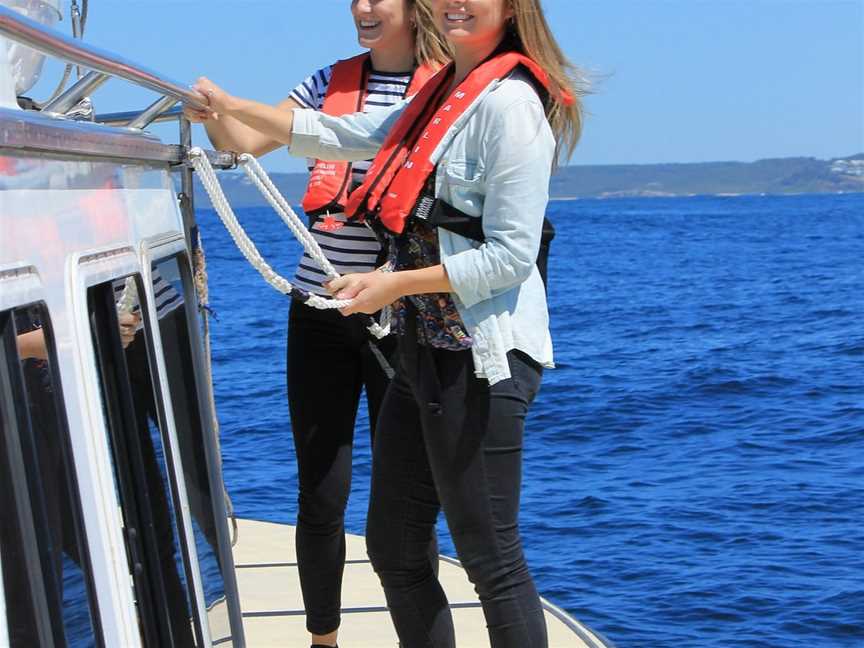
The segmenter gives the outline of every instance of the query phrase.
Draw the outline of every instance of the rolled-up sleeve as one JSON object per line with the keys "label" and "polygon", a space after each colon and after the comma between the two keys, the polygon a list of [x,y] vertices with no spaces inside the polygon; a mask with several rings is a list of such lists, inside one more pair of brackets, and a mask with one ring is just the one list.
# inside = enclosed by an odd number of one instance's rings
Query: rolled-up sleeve
{"label": "rolled-up sleeve", "polygon": [[410,100],[404,100],[389,107],[373,110],[367,113],[355,113],[338,117],[307,109],[295,109],[291,143],[289,150],[292,155],[325,160],[337,160],[356,161],[374,158],[384,141],[388,133]]}
{"label": "rolled-up sleeve", "polygon": [[486,241],[481,246],[446,257],[443,262],[454,292],[464,306],[468,307],[502,293],[525,281],[533,270],[539,250],[542,224],[548,200],[550,174],[555,151],[554,138],[539,101],[521,99],[503,109],[489,123],[489,129],[484,133],[483,162],[485,169],[485,194],[482,213],[482,225]]}

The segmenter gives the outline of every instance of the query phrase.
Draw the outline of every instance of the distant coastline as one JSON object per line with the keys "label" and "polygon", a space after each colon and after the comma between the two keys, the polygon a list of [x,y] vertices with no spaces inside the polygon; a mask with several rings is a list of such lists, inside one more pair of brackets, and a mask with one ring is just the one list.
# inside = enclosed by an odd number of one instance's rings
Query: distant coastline
{"label": "distant coastline", "polygon": [[835,191],[774,192],[770,193],[765,192],[719,193],[664,193],[660,192],[628,193],[613,193],[595,196],[550,196],[550,202],[561,202],[595,200],[647,199],[712,197],[713,198],[730,198],[764,196],[816,196],[820,195],[833,196],[852,194],[864,194],[864,187],[850,191],[845,190]]}
{"label": "distant coastline", "polygon": [[[851,156],[826,160],[805,157],[768,159],[748,163],[738,162],[626,165],[577,165],[562,167],[551,178],[550,197],[554,200],[573,200],[587,198],[673,197],[684,196],[709,195],[719,196],[803,194],[812,193],[864,193],[864,152]],[[226,194],[234,207],[259,207],[267,204],[242,172],[219,174]],[[274,173],[271,178],[291,204],[299,204],[306,184],[306,173]],[[199,207],[211,207],[206,193],[196,184],[196,200]]]}

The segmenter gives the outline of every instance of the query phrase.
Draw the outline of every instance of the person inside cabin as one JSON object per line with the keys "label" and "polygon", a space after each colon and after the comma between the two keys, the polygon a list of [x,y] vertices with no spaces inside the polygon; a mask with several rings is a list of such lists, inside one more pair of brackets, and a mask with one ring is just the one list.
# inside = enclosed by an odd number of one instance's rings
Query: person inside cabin
{"label": "person inside cabin", "polygon": [[[344,516],[351,485],[353,435],[361,391],[365,389],[372,439],[376,434],[376,422],[395,359],[395,335],[374,342],[361,318],[344,318],[333,310],[319,310],[295,300],[290,305],[287,341],[287,384],[290,418],[298,466],[299,487],[296,548],[307,626],[313,645],[335,646],[340,623],[341,589],[345,558]],[[350,7],[360,46],[369,51],[315,70],[273,109],[289,116],[294,109],[308,109],[334,115],[380,110],[414,94],[449,58],[447,47],[432,23],[429,0],[352,0]],[[362,223],[345,218],[344,207],[351,192],[363,183],[370,161],[332,162],[311,153],[308,160],[310,175],[302,206],[310,220],[309,230],[339,274],[374,271],[380,264],[381,246],[374,233]],[[187,108],[185,114],[192,122],[204,122],[211,143],[217,148],[261,156],[284,145],[283,141],[227,114],[212,120],[210,113]],[[297,288],[326,297],[325,273],[307,253],[300,260],[293,283]],[[437,541],[430,539],[427,560],[437,572]]]}
{"label": "person inside cabin", "polygon": [[308,109],[282,110],[230,95],[205,77],[195,85],[219,119],[238,121],[290,146],[290,153],[332,160],[375,157],[362,185],[351,194],[345,211],[350,218],[362,218],[389,238],[389,272],[354,273],[326,284],[335,297],[354,300],[342,313],[373,312],[394,303],[399,340],[399,364],[379,412],[366,540],[368,552],[382,583],[399,640],[405,648],[457,646],[446,596],[424,553],[442,508],[461,563],[480,596],[492,648],[543,648],[548,645],[542,605],[523,555],[518,523],[523,431],[526,414],[540,387],[543,368],[554,366],[544,287],[536,265],[551,172],[557,156],[573,149],[581,130],[580,76],[558,47],[538,0],[432,0],[434,19],[451,46],[454,60],[411,99],[368,114],[334,116]]}

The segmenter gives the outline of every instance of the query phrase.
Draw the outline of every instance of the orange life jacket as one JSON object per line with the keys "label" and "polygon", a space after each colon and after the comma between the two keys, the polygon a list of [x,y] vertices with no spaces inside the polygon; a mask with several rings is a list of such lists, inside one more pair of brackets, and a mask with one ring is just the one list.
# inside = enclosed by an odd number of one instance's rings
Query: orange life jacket
{"label": "orange life jacket", "polygon": [[[364,107],[369,74],[372,69],[369,52],[341,61],[334,64],[321,112],[334,116],[338,116],[362,111]],[[308,180],[307,189],[302,202],[303,209],[306,214],[313,217],[327,212],[342,212],[349,193],[352,170],[350,162],[316,160]],[[435,69],[426,65],[421,65],[415,69],[407,88],[405,97],[413,95],[435,74]]]}
{"label": "orange life jacket", "polygon": [[[432,154],[454,124],[464,112],[494,80],[503,78],[519,65],[524,66],[542,87],[551,92],[549,76],[531,59],[517,52],[509,51],[492,57],[478,66],[444,99],[453,77],[453,64],[443,69],[424,86],[395,123],[369,169],[363,184],[353,192],[349,198],[345,211],[349,217],[363,218],[367,216],[375,217],[391,232],[399,234],[403,231],[405,221],[412,212],[435,166],[431,159]],[[565,103],[572,103],[573,99],[569,94],[563,94],[558,98]]]}

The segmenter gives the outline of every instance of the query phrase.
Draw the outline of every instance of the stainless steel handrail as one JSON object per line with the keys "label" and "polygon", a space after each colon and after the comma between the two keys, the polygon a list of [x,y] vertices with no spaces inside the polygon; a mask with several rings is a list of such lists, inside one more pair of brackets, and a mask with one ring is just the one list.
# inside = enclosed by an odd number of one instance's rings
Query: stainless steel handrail
{"label": "stainless steel handrail", "polygon": [[[112,126],[127,126],[142,114],[142,110],[128,111],[97,114],[95,117],[95,122],[105,125]],[[176,121],[182,116],[183,112],[181,106],[162,112],[154,119],[149,123],[157,123],[171,121]]]}
{"label": "stainless steel handrail", "polygon": [[108,75],[98,72],[90,71],[73,85],[59,96],[44,106],[42,110],[47,113],[64,113],[69,110],[74,106],[84,97],[88,95],[109,79]]}
{"label": "stainless steel handrail", "polygon": [[189,88],[114,54],[70,38],[57,31],[43,26],[5,7],[0,7],[0,34],[48,55],[112,76],[124,79],[197,108],[207,107],[198,94],[191,92]]}
{"label": "stainless steel handrail", "polygon": [[163,96],[148,107],[125,125],[129,128],[142,129],[146,127],[166,111],[172,108],[178,101],[173,97],[167,96]]}

